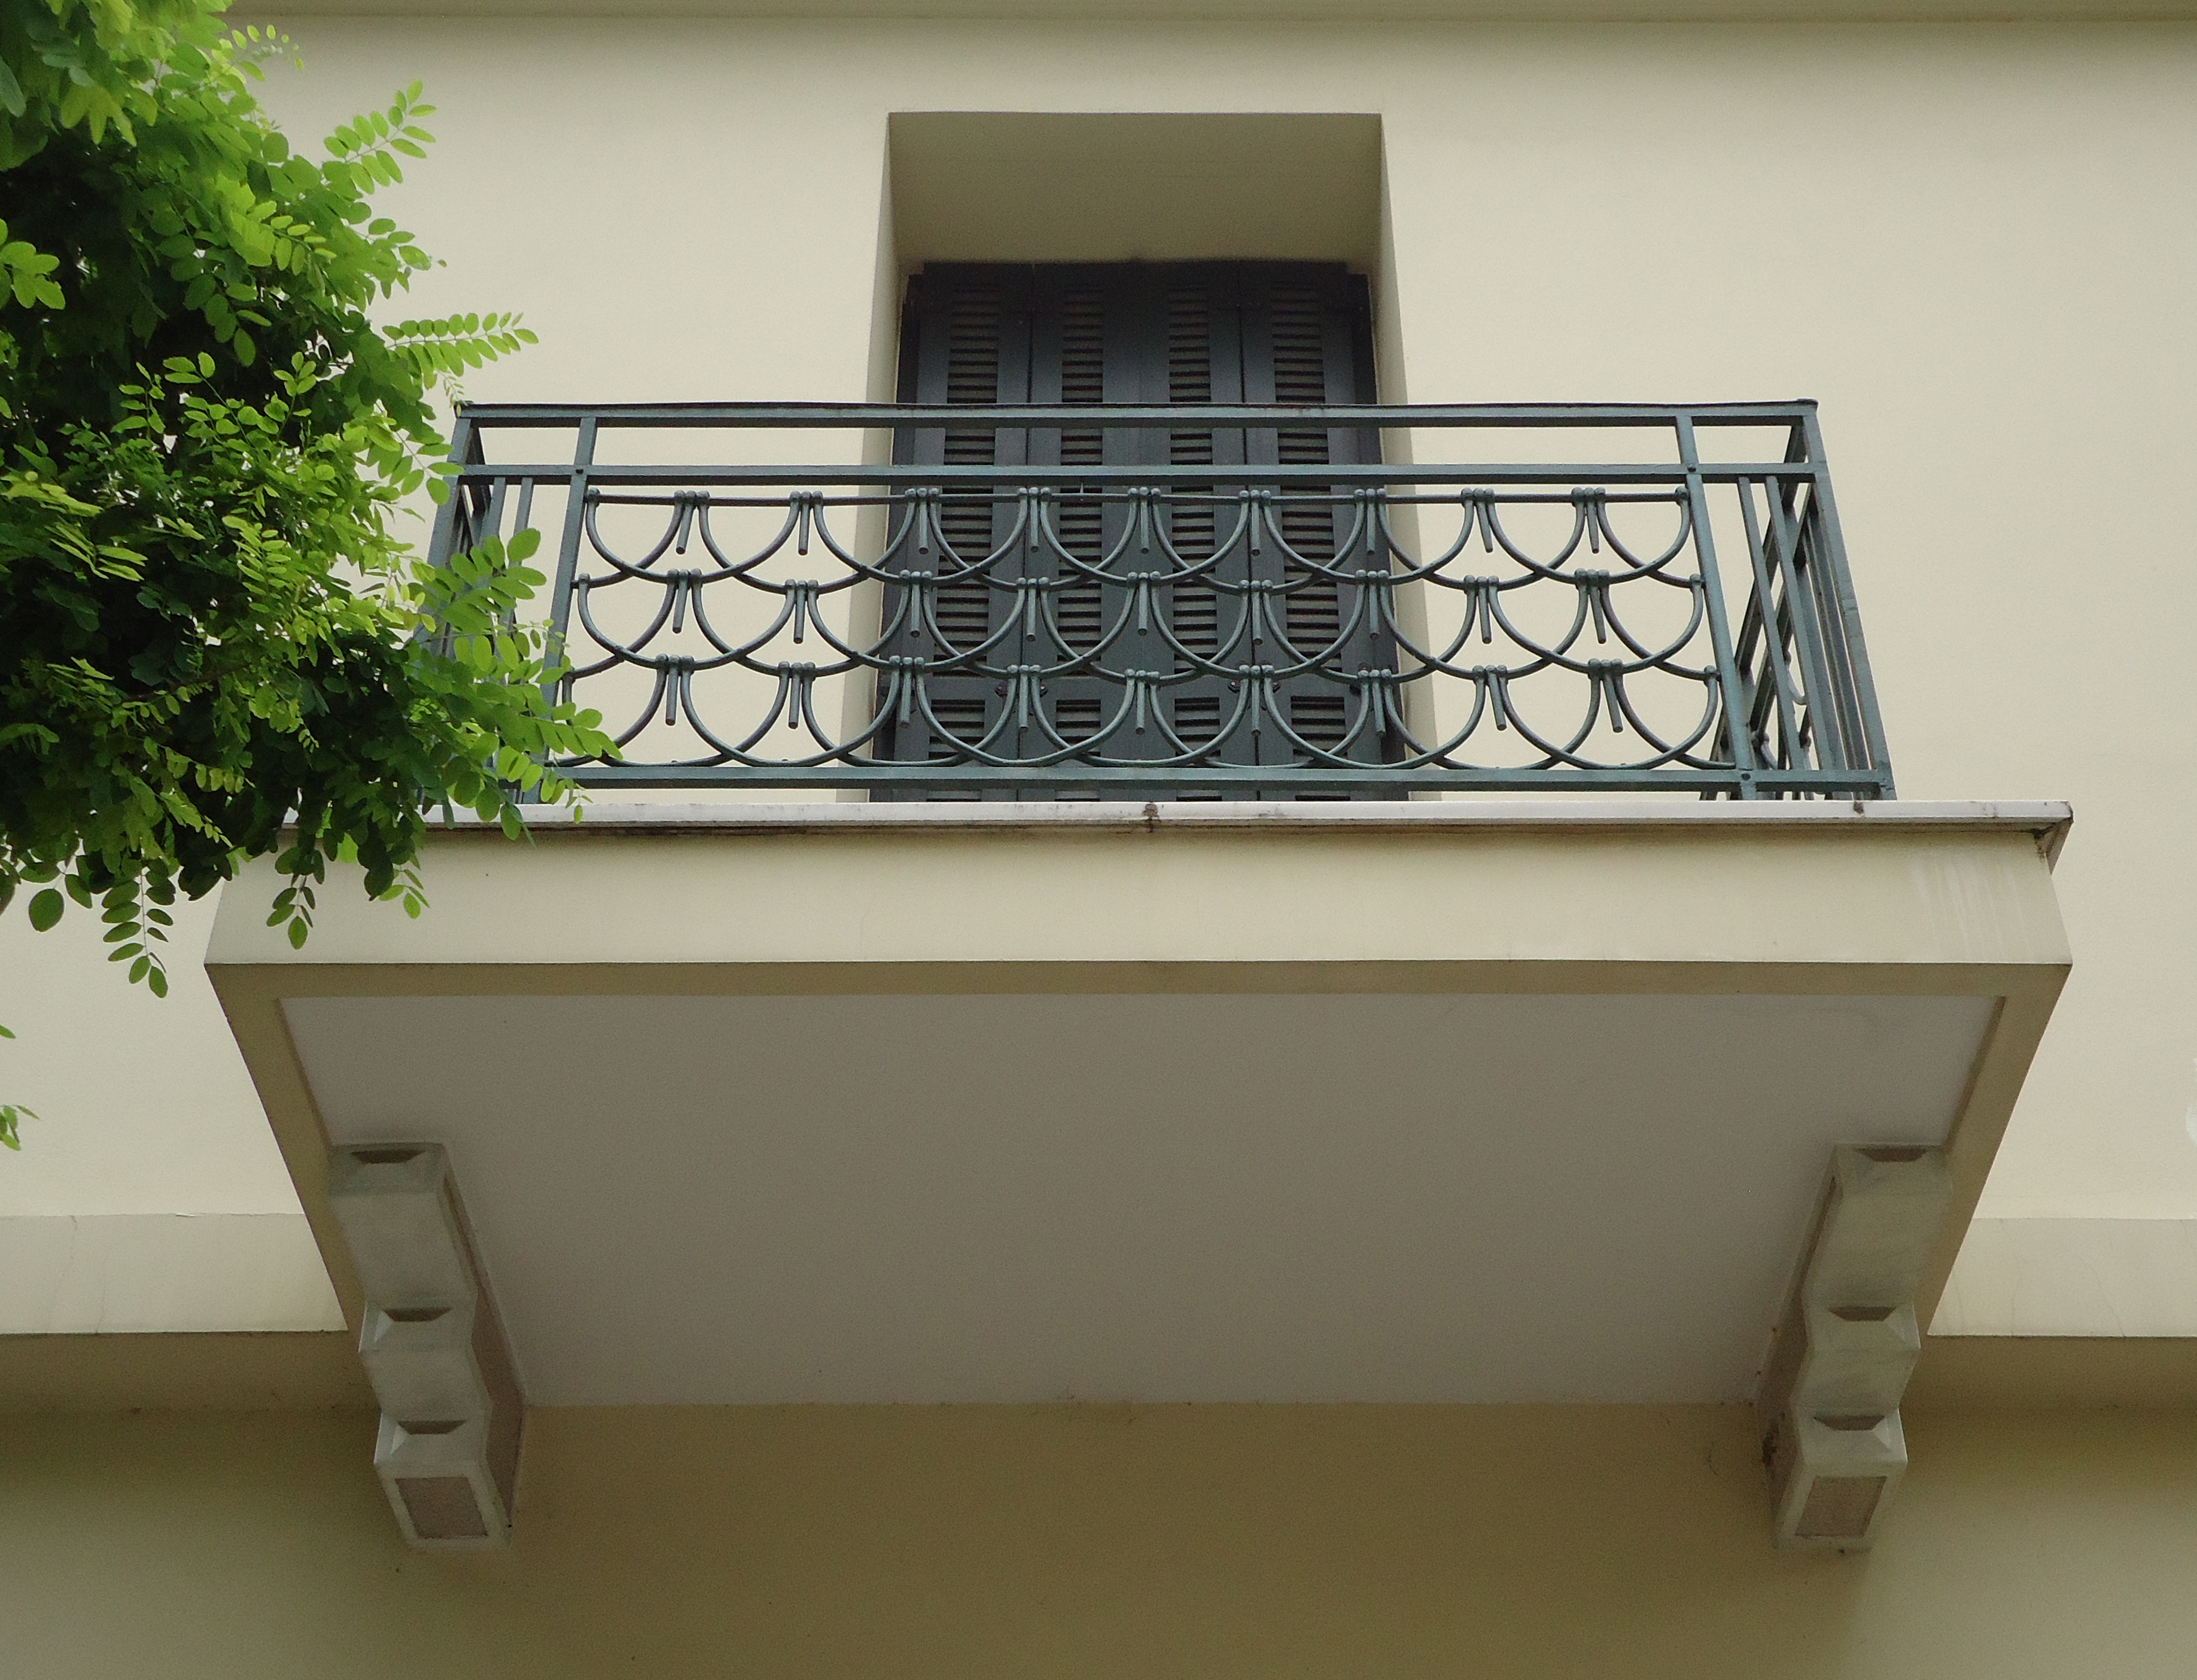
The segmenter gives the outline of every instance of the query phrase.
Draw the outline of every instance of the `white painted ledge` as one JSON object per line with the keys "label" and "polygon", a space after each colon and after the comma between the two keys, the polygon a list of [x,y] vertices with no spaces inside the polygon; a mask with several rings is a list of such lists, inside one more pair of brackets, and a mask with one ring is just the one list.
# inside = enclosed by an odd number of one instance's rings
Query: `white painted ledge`
{"label": "white painted ledge", "polygon": [[24,1215],[0,1219],[0,1335],[340,1330],[345,1323],[306,1219],[302,1214]]}
{"label": "white painted ledge", "polygon": [[1933,1336],[2197,1337],[2197,1219],[1979,1219],[1973,1222],[1930,1330]]}
{"label": "white painted ledge", "polygon": [[[1813,834],[1840,829],[1871,833],[1991,830],[2029,832],[2055,863],[2073,822],[2072,806],[2058,801],[1962,802],[1826,800],[1738,802],[1634,797],[1580,800],[1466,798],[1400,801],[1076,801],[892,802],[841,801],[595,802],[579,807],[536,807],[526,814],[534,833],[804,833],[1146,831],[1174,833],[1429,833],[1469,831],[1551,834],[1607,832]],[[451,826],[461,832],[495,827],[468,814],[460,814]]]}

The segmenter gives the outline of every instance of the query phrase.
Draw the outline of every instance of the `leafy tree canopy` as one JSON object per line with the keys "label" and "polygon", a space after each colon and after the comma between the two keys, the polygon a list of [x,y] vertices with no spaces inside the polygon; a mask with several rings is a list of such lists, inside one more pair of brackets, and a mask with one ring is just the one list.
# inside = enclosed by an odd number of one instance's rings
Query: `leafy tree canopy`
{"label": "leafy tree canopy", "polygon": [[[595,717],[554,699],[559,659],[542,631],[514,616],[541,576],[525,567],[530,537],[426,568],[398,532],[402,503],[424,489],[440,496],[433,403],[461,374],[532,340],[513,315],[375,323],[368,313],[432,264],[414,240],[369,202],[430,141],[418,84],[329,136],[318,161],[294,151],[249,91],[281,37],[222,26],[223,0],[0,0],[0,912],[20,895],[35,928],[53,926],[71,901],[98,911],[128,979],[165,994],[161,949],[177,894],[196,898],[267,852],[292,878],[270,918],[302,944],[330,858],[356,858],[369,893],[421,907],[417,859],[428,812],[463,806],[519,831],[515,797],[571,797],[544,756],[606,749]],[[17,1109],[0,1104],[0,1141],[14,1146]]]}

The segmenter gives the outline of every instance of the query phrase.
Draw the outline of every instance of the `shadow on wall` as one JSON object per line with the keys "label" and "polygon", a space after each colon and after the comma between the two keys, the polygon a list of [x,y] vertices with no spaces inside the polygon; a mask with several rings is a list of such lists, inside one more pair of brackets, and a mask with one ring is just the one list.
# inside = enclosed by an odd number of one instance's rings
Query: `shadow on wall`
{"label": "shadow on wall", "polygon": [[1274,1680],[1356,1674],[1692,1680],[1843,1680],[1910,1675],[2020,1680],[2183,1674],[2197,1625],[2187,1573],[2197,1544],[2197,1467],[2185,1414],[1955,1415],[1916,1420],[1916,1466],[1877,1552],[1844,1560],[1775,1553],[1744,1408],[864,1407],[546,1410],[530,1425],[516,1544],[507,1554],[428,1557],[404,1551],[367,1463],[370,1413],[14,1419],[0,1449],[0,1608],[12,1671],[49,1677],[298,1676],[341,1680],[415,1671],[542,1680],[630,1671],[670,1680],[729,1672],[1069,1680]]}

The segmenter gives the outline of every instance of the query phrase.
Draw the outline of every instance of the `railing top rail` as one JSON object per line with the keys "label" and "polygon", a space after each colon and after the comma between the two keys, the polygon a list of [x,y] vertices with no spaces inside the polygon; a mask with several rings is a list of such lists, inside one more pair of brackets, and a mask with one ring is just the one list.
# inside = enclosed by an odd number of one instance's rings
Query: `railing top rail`
{"label": "railing top rail", "polygon": [[1788,402],[1685,404],[1528,403],[1525,404],[1266,405],[1251,404],[941,405],[810,403],[466,403],[459,417],[473,424],[506,429],[554,429],[591,420],[601,428],[849,429],[983,426],[1087,429],[1179,427],[1191,413],[1203,425],[1261,428],[1343,428],[1656,427],[1689,420],[1697,428],[1798,424],[1814,414],[1815,402],[1801,398]]}
{"label": "railing top rail", "polygon": [[1683,486],[1691,474],[1711,484],[1777,479],[1805,483],[1821,474],[1821,465],[1806,461],[1707,463],[1693,468],[1681,463],[1631,462],[1338,464],[1093,464],[1049,466],[942,464],[635,465],[592,463],[577,469],[571,461],[481,462],[443,470],[461,481],[560,482],[583,471],[592,486],[736,487],[801,488],[890,485],[899,488],[1086,487],[1096,484],[1135,487],[1241,485],[1314,488],[1325,491],[1417,485]]}

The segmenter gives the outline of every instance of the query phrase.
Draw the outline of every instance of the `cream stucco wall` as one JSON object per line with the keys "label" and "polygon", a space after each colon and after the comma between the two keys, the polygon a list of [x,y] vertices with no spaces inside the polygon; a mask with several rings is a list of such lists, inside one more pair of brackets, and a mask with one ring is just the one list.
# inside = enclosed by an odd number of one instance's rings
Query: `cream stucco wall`
{"label": "cream stucco wall", "polygon": [[1904,793],[1922,797],[2070,797],[2082,825],[2059,878],[2078,965],[2005,1150],[1986,1209],[2003,1214],[2197,1215],[2197,1147],[2186,1126],[2197,1046],[2197,898],[2170,890],[2164,864],[2197,817],[2197,776],[2186,736],[2150,727],[2178,691],[2178,623],[2197,605],[2197,573],[2166,510],[2197,485],[2189,455],[2197,324],[2182,302],[2197,275],[2197,173],[2167,160],[2197,159],[2197,30],[1146,27],[533,23],[357,23],[301,26],[307,71],[270,94],[307,131],[411,73],[434,82],[443,144],[401,202],[450,267],[420,301],[493,300],[527,310],[542,350],[473,380],[474,395],[519,397],[852,397],[865,390],[885,115],[893,110],[1296,110],[1379,113],[1384,126],[1397,333],[1417,400],[1818,397]]}
{"label": "cream stucco wall", "polygon": [[0,918],[0,1020],[19,1036],[0,1043],[0,1093],[37,1113],[22,1123],[23,1150],[0,1156],[0,1334],[323,1330],[341,1325],[341,1314],[245,1066],[201,966],[216,903],[212,900],[177,907],[170,959],[175,988],[165,1001],[124,983],[101,943],[95,918],[75,912],[44,936],[32,933],[20,912]]}
{"label": "cream stucco wall", "polygon": [[0,1617],[8,1673],[47,1680],[159,1675],[165,1680],[386,1680],[421,1674],[500,1680],[902,1675],[955,1680],[1506,1676],[1506,1680],[2177,1680],[2197,1645],[2197,1447],[2186,1414],[1915,1413],[1907,1426],[1915,1463],[1875,1551],[1852,1559],[1775,1553],[1747,1415],[1739,1408],[830,1408],[537,1411],[530,1423],[517,1538],[507,1554],[451,1557],[405,1552],[368,1467],[372,1416],[351,1412],[10,1418],[0,1439]]}
{"label": "cream stucco wall", "polygon": [[[302,141],[416,76],[427,81],[441,143],[387,203],[450,267],[426,279],[403,310],[516,307],[543,336],[541,347],[468,381],[476,398],[860,397],[875,389],[881,277],[892,275],[886,120],[893,111],[1334,112],[1377,114],[1383,130],[1380,333],[1416,400],[1819,397],[1902,792],[1913,797],[2069,797],[2080,826],[2057,878],[2078,965],[2008,1140],[1985,1210],[1997,1215],[2197,1218],[2197,1150],[2184,1118],[2197,1094],[2197,903],[2173,872],[2197,809],[2190,737],[2174,727],[2197,575],[2177,510],[2189,499],[2197,326],[2185,304],[2197,275],[2197,26],[1303,26],[359,18],[293,22],[306,67],[271,72],[267,102]],[[171,1004],[158,1037],[98,1052],[122,1101],[87,1096],[75,1037],[40,1032],[0,1052],[0,1078],[43,1110],[25,1156],[0,1160],[0,1210],[290,1212],[233,1057],[200,997]],[[10,923],[0,1020],[134,1010],[90,953],[26,944]],[[169,1043],[167,1026],[194,1009],[196,1037]]]}

